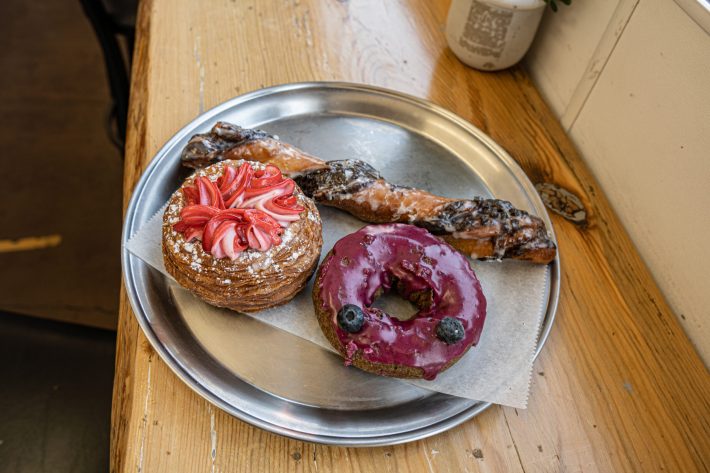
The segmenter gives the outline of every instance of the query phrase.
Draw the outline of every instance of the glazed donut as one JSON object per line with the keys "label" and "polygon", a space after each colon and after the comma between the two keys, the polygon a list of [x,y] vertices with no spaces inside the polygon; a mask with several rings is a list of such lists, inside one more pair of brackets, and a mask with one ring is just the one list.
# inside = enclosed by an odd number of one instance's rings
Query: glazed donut
{"label": "glazed donut", "polygon": [[239,311],[253,312],[289,302],[304,287],[317,265],[322,244],[320,216],[313,201],[304,195],[293,180],[284,178],[275,166],[243,161],[224,161],[195,172],[171,197],[163,217],[163,232],[162,247],[165,267],[178,283],[210,304]]}
{"label": "glazed donut", "polygon": [[[465,257],[449,245],[433,236],[426,229],[404,224],[368,225],[339,240],[319,267],[312,294],[315,311],[322,331],[334,348],[345,358],[346,362],[366,371],[394,377],[432,379],[459,360],[480,338],[486,314],[486,301],[479,282]],[[394,290],[418,306],[419,310],[413,318],[402,322],[372,305],[380,293]]]}
{"label": "glazed donut", "polygon": [[494,259],[509,258],[547,264],[555,258],[557,249],[541,219],[515,207],[507,201],[477,197],[470,199],[454,199],[435,195],[420,189],[396,185],[385,180],[376,169],[363,161],[354,159],[327,162],[310,155],[259,130],[247,129],[225,122],[217,122],[209,133],[194,135],[183,150],[181,157],[182,164],[187,167],[198,168],[223,159],[244,159],[273,164],[295,180],[307,195],[319,203],[344,210],[364,221],[374,223],[401,222],[423,227],[474,259]]}

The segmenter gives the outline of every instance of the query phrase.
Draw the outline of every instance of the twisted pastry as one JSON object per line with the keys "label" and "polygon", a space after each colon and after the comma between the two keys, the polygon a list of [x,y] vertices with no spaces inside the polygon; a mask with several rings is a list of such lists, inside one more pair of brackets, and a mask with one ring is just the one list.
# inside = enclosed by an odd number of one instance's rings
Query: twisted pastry
{"label": "twisted pastry", "polygon": [[553,260],[556,254],[556,246],[549,237],[543,221],[539,218],[516,208],[509,202],[497,199],[454,199],[438,196],[419,189],[395,185],[388,182],[371,165],[359,160],[322,161],[260,130],[245,129],[227,122],[217,122],[209,133],[194,135],[183,150],[181,160],[184,166],[198,168],[226,159],[241,159],[276,165],[286,175],[294,179],[306,195],[322,204],[340,208],[365,221],[375,223],[400,222],[424,227],[462,252],[479,259],[494,259],[509,258],[545,264]]}

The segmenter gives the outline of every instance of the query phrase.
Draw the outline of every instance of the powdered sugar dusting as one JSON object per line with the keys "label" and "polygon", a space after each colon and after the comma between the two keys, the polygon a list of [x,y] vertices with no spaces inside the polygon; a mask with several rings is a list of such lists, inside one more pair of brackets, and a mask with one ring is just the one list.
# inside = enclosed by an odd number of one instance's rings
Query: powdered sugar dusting
{"label": "powdered sugar dusting", "polygon": [[[203,291],[214,291],[218,299],[233,299],[246,302],[245,310],[268,301],[273,303],[276,294],[293,284],[293,280],[312,267],[320,252],[321,240],[321,218],[315,206],[297,187],[293,194],[304,209],[299,218],[283,229],[280,243],[272,246],[266,251],[247,249],[239,253],[234,260],[227,258],[219,259],[204,251],[200,240],[186,241],[183,235],[172,228],[173,223],[179,216],[186,202],[184,194],[179,190],[171,197],[163,217],[163,239],[164,257],[171,262],[172,266],[185,271],[189,281],[186,287],[193,285]],[[221,175],[225,165],[238,166],[245,161],[223,161],[214,166],[200,170],[186,180],[184,186],[191,185],[198,176],[212,177]],[[260,163],[251,163],[254,169],[265,168]]]}

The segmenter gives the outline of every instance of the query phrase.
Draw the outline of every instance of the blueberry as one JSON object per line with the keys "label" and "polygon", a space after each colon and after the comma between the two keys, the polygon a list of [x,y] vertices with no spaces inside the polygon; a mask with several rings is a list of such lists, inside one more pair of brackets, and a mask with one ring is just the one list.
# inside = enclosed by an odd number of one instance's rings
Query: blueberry
{"label": "blueberry", "polygon": [[464,337],[464,329],[462,324],[458,319],[451,317],[445,317],[437,324],[436,331],[437,337],[449,345],[461,341]]}
{"label": "blueberry", "polygon": [[348,333],[355,333],[360,331],[364,323],[364,314],[360,307],[352,304],[345,304],[339,311],[337,315],[337,321],[339,326]]}

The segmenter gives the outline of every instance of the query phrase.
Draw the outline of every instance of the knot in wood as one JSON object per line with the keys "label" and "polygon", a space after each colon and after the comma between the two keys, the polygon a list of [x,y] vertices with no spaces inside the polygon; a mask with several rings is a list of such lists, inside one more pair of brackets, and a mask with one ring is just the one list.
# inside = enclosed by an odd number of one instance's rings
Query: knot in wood
{"label": "knot in wood", "polygon": [[552,211],[577,224],[586,224],[587,218],[587,213],[581,201],[578,197],[567,190],[551,183],[539,183],[534,186],[540,195],[545,206]]}

